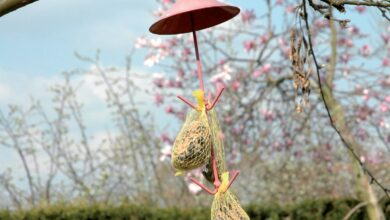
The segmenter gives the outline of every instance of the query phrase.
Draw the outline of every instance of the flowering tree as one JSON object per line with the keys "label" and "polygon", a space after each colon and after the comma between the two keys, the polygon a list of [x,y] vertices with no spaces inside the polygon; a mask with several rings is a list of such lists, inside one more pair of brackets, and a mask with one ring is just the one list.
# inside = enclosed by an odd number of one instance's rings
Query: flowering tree
{"label": "flowering tree", "polygon": [[[227,88],[218,107],[222,117],[225,141],[230,144],[227,154],[231,163],[243,170],[241,188],[245,194],[244,200],[252,195],[257,196],[259,191],[261,175],[268,176],[264,168],[271,164],[274,169],[279,166],[279,170],[289,171],[290,166],[299,166],[313,159],[319,167],[308,169],[299,174],[322,171],[321,166],[329,172],[339,171],[341,166],[348,165],[354,175],[358,189],[358,196],[363,201],[369,201],[367,207],[371,219],[380,219],[384,217],[376,204],[377,199],[368,179],[379,187],[385,195],[389,193],[386,183],[381,174],[372,171],[371,165],[385,161],[389,156],[389,122],[387,117],[390,105],[388,88],[389,74],[389,44],[390,28],[384,24],[379,34],[381,39],[375,44],[367,43],[368,39],[378,37],[373,34],[364,33],[356,23],[349,24],[350,20],[337,18],[331,9],[343,12],[347,10],[364,15],[368,5],[376,8],[386,20],[390,5],[385,0],[372,3],[360,1],[323,1],[319,3],[312,1],[299,3],[286,1],[267,1],[261,6],[267,9],[264,14],[256,14],[254,10],[243,10],[240,19],[236,19],[234,24],[214,28],[200,32],[200,45],[203,57],[202,64],[215,92],[223,87]],[[160,70],[168,74],[154,74],[155,94],[156,105],[164,104],[167,113],[183,119],[185,106],[176,103],[174,94],[189,92],[189,88],[195,88],[195,68],[193,51],[187,46],[192,44],[191,36],[181,35],[159,39],[139,38],[135,47],[147,48],[150,52],[144,61],[147,66],[158,66]],[[161,1],[161,6],[156,15],[167,9],[175,1]],[[319,193],[321,186],[315,186],[309,189],[315,196]],[[277,190],[283,189],[282,185],[278,183]],[[337,193],[351,192],[344,189]],[[299,29],[290,35],[291,29]],[[342,150],[336,146],[346,146]],[[342,157],[348,153],[352,157]],[[296,193],[289,190],[289,195]],[[276,160],[283,163],[274,164]],[[310,178],[314,181],[313,173]],[[310,90],[313,91],[309,99]],[[272,191],[271,187],[266,189]]]}

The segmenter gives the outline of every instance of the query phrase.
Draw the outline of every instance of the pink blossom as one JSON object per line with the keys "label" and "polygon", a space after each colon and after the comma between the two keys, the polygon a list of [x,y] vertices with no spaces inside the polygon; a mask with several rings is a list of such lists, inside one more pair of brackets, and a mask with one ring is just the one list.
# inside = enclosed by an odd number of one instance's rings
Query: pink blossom
{"label": "pink blossom", "polygon": [[282,51],[282,55],[287,58],[288,57],[289,57],[290,52],[290,48],[286,41],[282,38],[279,38],[278,41],[279,47],[280,47]]}
{"label": "pink blossom", "polygon": [[382,81],[381,84],[383,87],[390,87],[390,77],[388,77],[388,78]]}
{"label": "pink blossom", "polygon": [[363,89],[362,91],[364,95],[368,95],[370,92],[370,90],[368,89]]}
{"label": "pink blossom", "polygon": [[365,89],[361,92],[363,92],[363,99],[366,101],[370,99],[371,97],[371,95],[370,90],[366,89]]}
{"label": "pink blossom", "polygon": [[167,40],[167,44],[169,48],[170,48],[174,47],[178,45],[178,39],[176,38],[171,38]]}
{"label": "pink blossom", "polygon": [[279,141],[275,141],[272,145],[273,150],[280,151],[281,149],[281,145]]}
{"label": "pink blossom", "polygon": [[175,86],[175,80],[171,79],[170,79],[166,81],[165,82],[165,87],[170,88],[176,87]]}
{"label": "pink blossom", "polygon": [[348,67],[346,66],[342,68],[343,74],[346,75],[350,74],[351,73],[351,69]]}
{"label": "pink blossom", "polygon": [[362,141],[366,140],[368,136],[367,132],[363,129],[359,128],[357,131],[357,137],[359,137]]}
{"label": "pink blossom", "polygon": [[230,116],[225,116],[223,119],[224,123],[227,124],[231,124],[233,120],[234,119]]}
{"label": "pink blossom", "polygon": [[224,41],[226,40],[226,36],[223,34],[222,34],[218,36],[218,39],[223,42]]}
{"label": "pink blossom", "polygon": [[353,41],[351,39],[347,38],[341,38],[338,42],[339,44],[350,48],[354,46]]}
{"label": "pink blossom", "polygon": [[177,111],[176,115],[180,120],[184,120],[185,118],[185,112],[183,110],[178,112]]}
{"label": "pink blossom", "polygon": [[172,140],[167,133],[163,133],[160,135],[160,139],[162,142],[171,144],[174,142]]}
{"label": "pink blossom", "polygon": [[194,195],[197,195],[202,190],[201,187],[200,187],[196,184],[192,182],[191,181],[188,185],[189,192]]}
{"label": "pink blossom", "polygon": [[345,63],[348,63],[352,56],[352,55],[347,53],[343,53],[340,57],[340,60]]}
{"label": "pink blossom", "polygon": [[323,154],[323,159],[326,161],[330,161],[331,160],[331,156],[327,154],[325,154],[324,156]]}
{"label": "pink blossom", "polygon": [[384,113],[388,111],[389,111],[389,105],[387,103],[381,102],[383,103],[380,103],[379,107],[380,111]]}
{"label": "pink blossom", "polygon": [[366,7],[364,6],[359,5],[355,7],[355,10],[360,13],[364,13],[366,11]]}
{"label": "pink blossom", "polygon": [[160,48],[160,47],[162,44],[162,40],[160,39],[151,39],[149,43],[150,45],[151,46],[155,48]]}
{"label": "pink blossom", "polygon": [[367,162],[373,164],[377,164],[385,162],[383,160],[383,153],[379,152],[380,153],[371,153],[367,155]]}
{"label": "pink blossom", "polygon": [[161,160],[159,161],[165,161],[166,159],[171,157],[171,148],[173,148],[169,145],[165,145],[160,151],[161,155],[159,159]]}
{"label": "pink blossom", "polygon": [[262,116],[263,116],[265,120],[269,122],[275,119],[275,114],[270,110],[266,109],[262,109],[260,112]]}
{"label": "pink blossom", "polygon": [[256,70],[253,72],[253,76],[256,77],[260,76],[262,73],[260,70]]}
{"label": "pink blossom", "polygon": [[390,95],[386,96],[384,100],[389,103],[390,103]]}
{"label": "pink blossom", "polygon": [[385,44],[388,44],[390,41],[390,35],[388,34],[382,33],[381,36]]}
{"label": "pink blossom", "polygon": [[278,38],[278,43],[280,47],[284,47],[288,46],[287,42],[282,38],[280,38],[282,37]]}
{"label": "pink blossom", "polygon": [[183,61],[187,61],[192,52],[191,53],[191,49],[186,47],[186,48],[183,49],[181,54],[181,58]]}
{"label": "pink blossom", "polygon": [[230,67],[229,63],[225,63],[220,69],[220,73],[217,74],[211,77],[210,81],[215,84],[218,82],[224,82],[224,83],[228,82],[232,79],[231,74],[234,70]]}
{"label": "pink blossom", "polygon": [[155,64],[159,63],[159,62],[161,58],[162,57],[158,54],[151,54],[147,55],[144,61],[144,65],[150,67],[154,66]]}
{"label": "pink blossom", "polygon": [[358,29],[356,26],[352,26],[348,28],[348,30],[351,34],[355,35],[359,35],[360,33],[359,27]]}
{"label": "pink blossom", "polygon": [[227,62],[226,61],[225,59],[221,59],[220,61],[219,59],[218,65],[222,66],[223,65]]}
{"label": "pink blossom", "polygon": [[203,175],[202,174],[202,169],[200,168],[196,169],[195,169],[189,172],[187,172],[184,178],[187,181],[191,181],[191,177],[192,177],[196,179],[201,179]]}
{"label": "pink blossom", "polygon": [[372,50],[370,46],[366,44],[360,49],[360,54],[365,57],[370,55],[372,52]]}
{"label": "pink blossom", "polygon": [[235,92],[236,91],[238,90],[240,86],[240,82],[237,80],[235,80],[232,84],[232,88]]}
{"label": "pink blossom", "polygon": [[276,5],[283,5],[284,4],[284,0],[277,0],[276,3]]}
{"label": "pink blossom", "polygon": [[262,66],[261,71],[264,73],[270,73],[271,68],[271,64],[267,63],[266,64]]}
{"label": "pink blossom", "polygon": [[316,19],[314,22],[314,26],[318,28],[319,29],[324,28],[328,26],[328,21],[324,19]]}
{"label": "pink blossom", "polygon": [[237,128],[237,126],[233,128],[232,133],[235,135],[240,135],[242,132],[244,128],[242,126],[238,126]]}
{"label": "pink blossom", "polygon": [[182,79],[178,78],[176,78],[174,85],[174,87],[179,88],[183,88],[183,83]]}
{"label": "pink blossom", "polygon": [[165,112],[169,114],[171,114],[175,113],[175,111],[173,107],[172,106],[168,106],[165,108]]}
{"label": "pink blossom", "polygon": [[244,43],[244,49],[246,52],[250,52],[251,50],[255,50],[256,48],[256,44],[254,40],[246,40]]}
{"label": "pink blossom", "polygon": [[184,56],[186,56],[191,55],[191,51],[193,51],[189,48],[187,47],[183,49],[182,54]]}
{"label": "pink blossom", "polygon": [[287,148],[289,148],[293,146],[293,141],[291,139],[287,139],[286,143],[285,144]]}
{"label": "pink blossom", "polygon": [[389,128],[390,126],[385,120],[386,119],[382,119],[379,121],[379,125],[380,127]]}
{"label": "pink blossom", "polygon": [[357,107],[356,112],[356,116],[359,120],[363,120],[363,121],[368,119],[368,117],[369,117],[373,114],[373,110],[370,107],[366,106],[359,106],[361,107]]}
{"label": "pink blossom", "polygon": [[183,69],[179,69],[177,75],[178,73],[178,77],[183,78],[184,78],[185,74],[185,73]]}
{"label": "pink blossom", "polygon": [[294,13],[295,9],[296,8],[292,5],[290,5],[286,7],[285,10],[287,13]]}
{"label": "pink blossom", "polygon": [[244,24],[245,23],[249,24],[252,23],[256,18],[256,14],[255,16],[254,10],[245,10],[245,11],[241,13],[241,17]]}
{"label": "pink blossom", "polygon": [[153,15],[157,17],[161,17],[164,13],[164,11],[162,7],[159,7],[157,10],[153,11]]}
{"label": "pink blossom", "polygon": [[164,87],[165,79],[164,80],[164,75],[163,75],[159,73],[154,73],[152,77],[153,79],[152,81],[154,85],[160,88]]}
{"label": "pink blossom", "polygon": [[148,42],[146,38],[142,37],[140,37],[136,39],[135,48],[141,48],[147,46]]}
{"label": "pink blossom", "polygon": [[259,69],[254,71],[253,74],[254,77],[259,77],[260,75],[270,73],[271,68],[271,64],[267,63],[265,64]]}
{"label": "pink blossom", "polygon": [[218,81],[220,82],[215,83],[215,86],[218,91],[222,89],[222,88],[226,88],[226,84],[224,82]]}
{"label": "pink blossom", "polygon": [[355,93],[360,95],[363,94],[363,87],[360,85],[356,85],[355,88]]}
{"label": "pink blossom", "polygon": [[386,57],[384,58],[383,58],[382,62],[382,66],[385,67],[389,67],[390,65],[390,60]]}
{"label": "pink blossom", "polygon": [[270,36],[269,35],[271,34],[266,33],[268,34],[265,34],[261,36],[260,35],[259,42],[260,44],[264,44],[269,41]]}
{"label": "pink blossom", "polygon": [[156,94],[154,100],[156,105],[158,106],[164,103],[164,96],[160,94]]}
{"label": "pink blossom", "polygon": [[191,70],[190,72],[191,76],[197,76],[198,73],[197,70],[193,69],[195,70]]}

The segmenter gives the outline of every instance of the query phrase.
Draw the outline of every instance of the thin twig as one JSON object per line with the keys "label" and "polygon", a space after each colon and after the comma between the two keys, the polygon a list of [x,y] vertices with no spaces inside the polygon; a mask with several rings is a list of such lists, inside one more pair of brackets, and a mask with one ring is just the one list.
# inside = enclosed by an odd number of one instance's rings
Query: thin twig
{"label": "thin twig", "polygon": [[350,152],[353,156],[353,157],[359,164],[363,170],[370,178],[370,183],[374,183],[378,186],[385,192],[386,196],[390,199],[390,189],[387,188],[377,180],[370,170],[368,170],[368,169],[360,159],[360,155],[357,154],[355,150],[347,141],[344,136],[341,132],[336,126],[334,122],[334,120],[330,112],[328,104],[325,98],[319,70],[320,69],[313,49],[310,28],[308,20],[308,15],[306,5],[306,0],[303,0],[304,18],[306,28],[308,37],[309,49],[310,54],[311,52],[316,69],[316,73],[318,78],[318,82],[321,96],[329,118],[331,125],[334,129],[340,138],[343,144]]}
{"label": "thin twig", "polygon": [[345,216],[342,220],[347,220],[358,210],[362,207],[368,205],[368,202],[362,202],[360,203],[351,209]]}

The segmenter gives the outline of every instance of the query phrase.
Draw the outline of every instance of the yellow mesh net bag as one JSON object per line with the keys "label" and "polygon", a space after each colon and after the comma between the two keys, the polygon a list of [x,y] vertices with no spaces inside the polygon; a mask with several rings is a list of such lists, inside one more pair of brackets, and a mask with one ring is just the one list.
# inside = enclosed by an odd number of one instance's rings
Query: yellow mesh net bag
{"label": "yellow mesh net bag", "polygon": [[217,193],[215,194],[211,209],[211,220],[248,220],[250,219],[246,212],[242,208],[238,200],[230,190],[226,190],[229,182],[229,173],[225,171],[222,175],[222,183]]}
{"label": "yellow mesh net bag", "polygon": [[193,93],[198,102],[198,110],[192,110],[187,114],[185,122],[180,131],[174,143],[172,151],[172,166],[180,172],[176,173],[179,174],[183,171],[191,170],[206,165],[203,174],[206,179],[213,184],[214,178],[211,156],[210,158],[211,146],[213,148],[218,174],[218,178],[223,181],[214,197],[211,210],[211,220],[248,220],[250,219],[240,205],[238,200],[230,190],[227,190],[229,182],[229,174],[226,169],[225,160],[222,131],[221,131],[217,116],[214,110],[209,111],[208,116],[206,113],[205,104],[203,99],[204,95],[203,91],[198,90]]}
{"label": "yellow mesh net bag", "polygon": [[[229,173],[226,168],[225,161],[225,157],[223,141],[223,134],[219,124],[218,118],[216,112],[212,109],[209,113],[209,119],[212,137],[213,146],[214,154],[216,162],[218,177],[222,182],[217,192],[214,197],[211,210],[211,220],[249,220],[250,218],[242,208],[238,200],[235,196],[231,191],[227,189],[229,181]],[[207,164],[206,168],[203,172],[204,177],[210,182],[213,183],[214,181],[214,177],[211,158]]]}
{"label": "yellow mesh net bag", "polygon": [[[220,127],[216,112],[213,109],[209,111],[209,119],[211,131],[212,140],[212,144],[214,151],[214,155],[216,162],[218,174],[218,178],[221,179],[221,177],[222,173],[226,171],[225,159],[223,143],[223,134],[220,128]],[[211,157],[202,173],[205,178],[211,183],[215,182],[214,181],[214,177],[212,163]]]}
{"label": "yellow mesh net bag", "polygon": [[211,132],[208,121],[205,109],[205,104],[203,98],[203,93],[201,90],[197,90],[192,94],[197,98],[198,104],[198,110],[192,110],[187,114],[185,122],[182,127],[174,143],[172,150],[172,166],[180,172],[182,171],[186,171],[198,168],[204,165],[210,160],[211,142]]}

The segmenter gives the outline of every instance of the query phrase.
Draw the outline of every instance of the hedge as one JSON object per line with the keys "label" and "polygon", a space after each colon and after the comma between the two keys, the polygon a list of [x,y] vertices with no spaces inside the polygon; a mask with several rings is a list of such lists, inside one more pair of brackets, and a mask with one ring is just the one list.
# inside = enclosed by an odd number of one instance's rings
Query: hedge
{"label": "hedge", "polygon": [[[210,210],[206,208],[180,209],[176,208],[155,208],[148,206],[131,205],[127,204],[121,206],[101,205],[88,206],[82,205],[55,205],[47,207],[21,211],[14,211],[6,210],[0,211],[0,220],[96,220],[104,220],[108,219],[115,220],[206,220],[210,219]],[[251,219],[268,220],[325,220],[340,220],[354,207],[360,202],[350,199],[335,200],[327,199],[321,200],[307,201],[293,205],[285,206],[281,206],[276,204],[254,205],[247,206],[246,209]],[[348,220],[360,220],[367,219],[365,209],[361,208],[352,215]],[[390,219],[390,201],[382,201],[381,204],[386,215],[386,219]]]}

